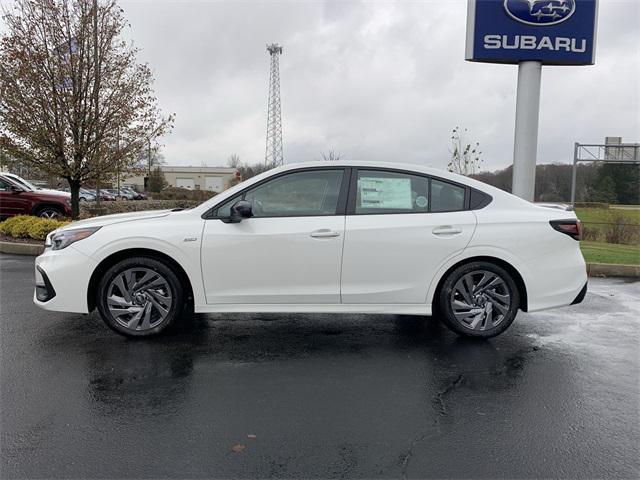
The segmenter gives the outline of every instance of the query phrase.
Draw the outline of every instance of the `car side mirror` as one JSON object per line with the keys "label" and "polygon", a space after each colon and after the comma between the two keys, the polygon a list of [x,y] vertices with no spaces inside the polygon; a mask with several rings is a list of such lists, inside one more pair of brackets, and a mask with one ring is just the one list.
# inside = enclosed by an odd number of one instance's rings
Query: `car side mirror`
{"label": "car side mirror", "polygon": [[250,218],[252,215],[252,204],[245,200],[239,200],[231,206],[230,211],[230,223],[239,223],[243,219]]}
{"label": "car side mirror", "polygon": [[10,191],[14,193],[22,193],[24,190],[18,186],[16,185],[11,185],[10,187]]}

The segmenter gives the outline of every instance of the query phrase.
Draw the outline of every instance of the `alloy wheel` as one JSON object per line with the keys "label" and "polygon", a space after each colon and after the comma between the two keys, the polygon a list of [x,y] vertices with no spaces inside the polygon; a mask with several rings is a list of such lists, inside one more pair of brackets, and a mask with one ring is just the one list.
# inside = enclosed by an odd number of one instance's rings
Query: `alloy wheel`
{"label": "alloy wheel", "polygon": [[472,330],[486,330],[497,326],[503,321],[511,306],[511,295],[506,283],[498,274],[487,270],[476,270],[462,276],[455,284],[452,290],[450,301],[451,308],[456,319],[462,326]]}
{"label": "alloy wheel", "polygon": [[38,216],[42,218],[54,219],[59,217],[59,212],[55,209],[48,208],[41,211]]}
{"label": "alloy wheel", "polygon": [[110,313],[118,324],[128,329],[139,331],[153,329],[164,321],[169,314],[173,301],[173,297],[167,280],[159,273],[148,268],[137,267],[127,269],[117,274],[115,278],[111,281],[107,289],[107,306]]}

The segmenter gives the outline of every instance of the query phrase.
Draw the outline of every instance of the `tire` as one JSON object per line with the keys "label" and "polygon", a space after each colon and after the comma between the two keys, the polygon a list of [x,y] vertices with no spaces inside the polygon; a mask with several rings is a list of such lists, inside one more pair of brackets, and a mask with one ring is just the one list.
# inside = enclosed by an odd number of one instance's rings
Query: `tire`
{"label": "tire", "polygon": [[492,263],[482,261],[465,264],[455,269],[447,276],[440,290],[437,303],[437,311],[443,323],[450,329],[460,335],[471,337],[490,338],[498,335],[505,331],[515,319],[520,302],[520,295],[516,284],[512,276],[504,269]]}
{"label": "tire", "polygon": [[79,202],[83,202],[87,200],[83,197],[79,197]]}
{"label": "tire", "polygon": [[[185,294],[179,278],[173,270],[163,262],[150,257],[134,257],[121,261],[110,267],[102,277],[96,292],[96,304],[103,321],[113,330],[123,335],[133,337],[146,337],[160,334],[173,325],[181,315],[184,307]],[[152,287],[138,288],[145,285]]]}
{"label": "tire", "polygon": [[44,206],[37,209],[36,216],[43,218],[48,218],[52,219],[57,218],[64,216],[63,212],[60,208],[53,206]]}

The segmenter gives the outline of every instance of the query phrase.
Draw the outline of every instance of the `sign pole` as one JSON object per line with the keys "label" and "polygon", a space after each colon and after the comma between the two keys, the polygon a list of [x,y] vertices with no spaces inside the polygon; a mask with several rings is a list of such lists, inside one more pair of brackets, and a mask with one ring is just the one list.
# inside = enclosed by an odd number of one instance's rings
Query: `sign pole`
{"label": "sign pole", "polygon": [[518,63],[518,70],[514,151],[514,161],[512,183],[512,193],[528,201],[534,201],[538,130],[542,61],[523,61]]}
{"label": "sign pole", "polygon": [[468,0],[465,57],[467,61],[518,65],[518,71],[512,185],[512,193],[528,201],[534,201],[541,76],[542,65],[594,65],[595,58],[598,0]]}
{"label": "sign pole", "polygon": [[571,195],[571,205],[575,207],[577,176],[577,163],[579,151],[579,143],[576,142],[574,145],[574,151],[572,171]]}

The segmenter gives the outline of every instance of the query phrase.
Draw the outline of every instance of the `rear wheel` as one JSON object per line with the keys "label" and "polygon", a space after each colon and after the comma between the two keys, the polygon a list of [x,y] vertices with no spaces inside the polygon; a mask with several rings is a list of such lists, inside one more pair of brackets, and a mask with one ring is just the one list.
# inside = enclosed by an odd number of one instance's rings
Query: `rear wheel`
{"label": "rear wheel", "polygon": [[438,309],[441,319],[445,325],[455,332],[465,336],[489,338],[500,334],[508,328],[515,318],[520,303],[519,292],[517,286],[511,275],[504,269],[489,262],[473,262],[461,266],[452,271],[445,280],[440,291],[438,301]]}
{"label": "rear wheel", "polygon": [[96,302],[101,316],[107,325],[115,331],[124,335],[139,337],[156,335],[170,327],[181,315],[184,305],[184,292],[180,282],[174,271],[164,263],[153,258],[135,257],[118,262],[107,271],[98,285]]}

